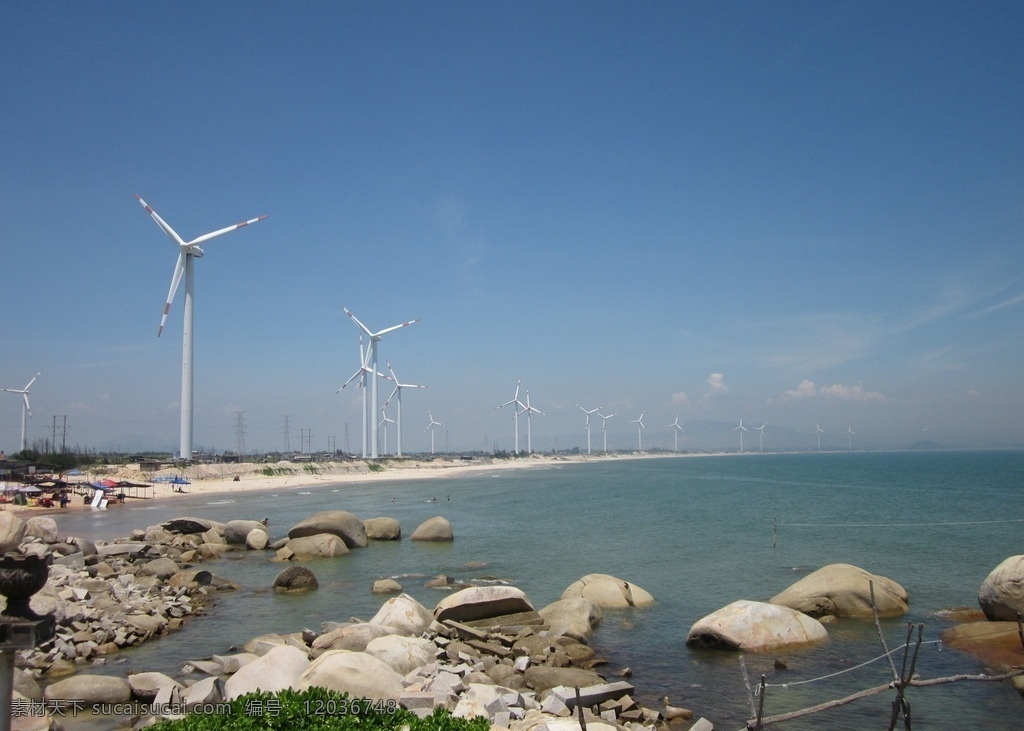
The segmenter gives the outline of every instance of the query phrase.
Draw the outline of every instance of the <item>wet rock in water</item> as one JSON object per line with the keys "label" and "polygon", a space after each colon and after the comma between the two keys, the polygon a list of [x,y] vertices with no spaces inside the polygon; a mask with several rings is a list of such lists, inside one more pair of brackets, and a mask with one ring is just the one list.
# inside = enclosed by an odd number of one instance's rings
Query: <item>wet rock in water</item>
{"label": "wet rock in water", "polygon": [[813,617],[833,616],[838,617],[873,617],[870,586],[874,587],[875,602],[879,615],[884,617],[901,616],[908,611],[908,595],[904,588],[891,579],[873,574],[853,565],[840,563],[826,566],[808,575],[771,599],[770,603],[789,607]]}
{"label": "wet rock in water", "polygon": [[188,534],[200,534],[215,528],[221,528],[222,524],[206,519],[190,517],[180,517],[172,519],[161,524],[163,528],[173,533]]}
{"label": "wet rock in water", "polygon": [[533,611],[533,607],[526,595],[519,588],[508,586],[482,586],[463,589],[442,599],[435,607],[434,617],[438,622],[448,619],[464,622],[496,617],[523,612]]}
{"label": "wet rock in water", "polygon": [[224,524],[223,534],[226,542],[231,545],[244,545],[248,536],[251,531],[256,530],[266,533],[266,528],[260,521],[254,520],[231,520]]}
{"label": "wet rock in water", "polygon": [[311,570],[302,566],[290,566],[279,573],[274,580],[272,586],[277,591],[296,593],[315,590],[319,588],[318,580]]}
{"label": "wet rock in water", "polygon": [[379,517],[369,519],[364,521],[364,526],[368,540],[399,540],[401,537],[401,529],[400,524],[396,519],[387,517]]}
{"label": "wet rock in water", "polygon": [[380,594],[397,593],[403,591],[403,586],[393,579],[388,578],[384,579],[379,579],[375,581],[370,591],[375,594]]}
{"label": "wet rock in water", "polygon": [[812,644],[827,639],[827,632],[823,625],[815,619],[790,608],[762,602],[738,600],[699,620],[691,628],[686,639],[687,645],[716,649],[739,650],[756,652],[776,648]]}
{"label": "wet rock in water", "polygon": [[246,535],[244,543],[249,550],[263,550],[267,548],[269,541],[269,537],[265,530],[261,529],[253,529]]}
{"label": "wet rock in water", "polygon": [[549,626],[550,633],[556,635],[566,635],[582,639],[590,637],[601,621],[603,616],[601,608],[595,603],[583,597],[572,597],[567,599],[561,599],[539,610],[541,616]]}
{"label": "wet rock in water", "polygon": [[419,541],[425,541],[446,542],[455,540],[451,524],[448,520],[441,516],[436,516],[425,521],[418,526],[410,537],[410,540]]}
{"label": "wet rock in water", "polygon": [[363,522],[354,515],[346,511],[338,510],[328,510],[316,513],[301,521],[291,528],[288,533],[289,539],[293,539],[322,534],[332,534],[340,538],[348,548],[366,547],[367,543],[367,534]]}
{"label": "wet rock in water", "polygon": [[978,599],[980,607],[988,619],[994,621],[1016,621],[1017,613],[1024,613],[1024,555],[1016,555],[1005,559],[988,575],[979,588]]}
{"label": "wet rock in water", "polygon": [[580,597],[590,600],[602,608],[621,608],[649,606],[655,602],[654,597],[642,588],[613,576],[605,574],[588,574],[575,582],[565,589],[560,598],[565,599]]}
{"label": "wet rock in water", "polygon": [[292,557],[300,560],[314,558],[327,558],[345,555],[350,552],[344,541],[336,535],[328,533],[298,537],[290,540],[286,548]]}

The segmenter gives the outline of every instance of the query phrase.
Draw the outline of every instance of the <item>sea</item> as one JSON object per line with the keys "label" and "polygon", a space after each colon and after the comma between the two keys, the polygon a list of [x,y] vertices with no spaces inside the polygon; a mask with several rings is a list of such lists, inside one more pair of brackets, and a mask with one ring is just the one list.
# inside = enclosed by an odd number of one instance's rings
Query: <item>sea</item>
{"label": "sea", "polygon": [[[58,516],[61,533],[95,539],[116,537],[177,516],[191,515],[217,520],[269,518],[271,537],[283,536],[298,521],[320,510],[344,509],[362,518],[389,516],[399,520],[406,537],[424,520],[440,514],[452,523],[455,539],[452,543],[377,542],[343,557],[307,562],[321,583],[318,591],[293,597],[269,590],[282,565],[257,552],[235,552],[204,566],[243,587],[220,595],[207,615],[190,619],[181,631],[120,654],[92,672],[119,674],[156,670],[176,676],[186,661],[237,651],[252,636],[320,628],[321,622],[372,618],[386,598],[369,592],[374,579],[393,576],[417,600],[432,609],[446,592],[424,586],[429,578],[444,574],[467,584],[506,583],[522,589],[537,609],[558,599],[566,587],[587,573],[607,573],[642,587],[657,599],[653,607],[608,611],[590,643],[608,663],[599,668],[612,681],[627,667],[639,701],[657,708],[663,695],[728,731],[741,730],[760,704],[767,717],[838,699],[893,680],[876,626],[871,620],[843,620],[828,625],[829,641],[810,648],[746,654],[688,648],[685,641],[693,622],[738,599],[766,600],[814,570],[832,563],[850,563],[897,581],[910,593],[910,612],[905,617],[881,620],[882,634],[899,669],[909,628],[923,637],[915,668],[922,679],[984,673],[977,659],[942,645],[938,635],[954,623],[949,610],[977,606],[977,590],[989,572],[1007,557],[1024,553],[1024,450],[995,451],[842,452],[668,457],[557,463],[549,467],[489,470],[451,478],[319,485],[271,492],[204,495],[201,482],[191,486],[192,492]],[[1024,698],[1005,682],[962,682],[906,690],[915,731],[1024,730]],[[896,692],[892,690],[811,716],[771,726],[786,731],[887,729]]]}

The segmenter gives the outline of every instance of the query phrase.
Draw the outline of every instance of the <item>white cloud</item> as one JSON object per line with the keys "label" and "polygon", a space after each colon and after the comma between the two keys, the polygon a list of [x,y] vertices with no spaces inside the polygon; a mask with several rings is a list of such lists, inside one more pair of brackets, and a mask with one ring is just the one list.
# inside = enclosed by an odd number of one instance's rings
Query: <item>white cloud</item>
{"label": "white cloud", "polygon": [[820,392],[821,396],[830,396],[845,400],[858,401],[883,401],[887,398],[880,392],[867,391],[859,384],[852,386],[848,386],[840,384],[835,384],[825,387],[821,387]]}
{"label": "white cloud", "polygon": [[710,390],[705,394],[703,398],[708,398],[717,394],[727,393],[729,389],[727,385],[724,382],[724,375],[721,373],[712,373],[706,380]]}
{"label": "white cloud", "polygon": [[812,397],[816,395],[816,387],[813,381],[804,378],[795,389],[785,391],[785,395],[792,398],[797,398]]}
{"label": "white cloud", "polygon": [[690,401],[689,396],[684,392],[680,391],[672,394],[671,400],[674,406],[679,407],[685,407],[689,405]]}

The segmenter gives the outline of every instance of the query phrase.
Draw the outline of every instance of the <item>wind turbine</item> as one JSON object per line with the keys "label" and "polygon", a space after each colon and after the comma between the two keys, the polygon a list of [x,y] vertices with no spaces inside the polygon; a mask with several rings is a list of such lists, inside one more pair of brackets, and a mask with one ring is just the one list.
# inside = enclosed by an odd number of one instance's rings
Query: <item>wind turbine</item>
{"label": "wind turbine", "polygon": [[402,457],[402,407],[401,390],[404,388],[426,388],[426,386],[414,384],[402,384],[398,379],[390,363],[386,361],[386,364],[391,375],[391,379],[395,384],[394,389],[386,401],[384,407],[385,409],[397,393],[397,421],[396,425],[397,433],[397,449],[396,456]]}
{"label": "wind turbine", "polygon": [[428,412],[428,416],[430,422],[425,430],[426,431],[430,431],[431,437],[431,455],[435,454],[434,453],[434,426],[444,426],[444,424],[440,422],[434,420],[431,412]]}
{"label": "wind turbine", "polygon": [[389,418],[386,414],[386,410],[387,404],[381,407],[381,412],[382,416],[381,421],[377,424],[378,428],[383,427],[384,439],[384,449],[383,454],[387,456],[388,452],[387,425],[389,423],[396,423],[395,420]]}
{"label": "wind turbine", "polygon": [[759,444],[760,452],[764,453],[763,452],[763,440],[764,430],[767,424],[762,424],[761,426],[756,428],[759,432]]}
{"label": "wind turbine", "polygon": [[532,413],[537,413],[540,415],[545,415],[543,412],[531,405],[529,391],[527,388],[525,404],[520,404],[523,408],[523,413],[525,413],[527,417],[527,453],[532,455]]}
{"label": "wind turbine", "polygon": [[577,403],[577,407],[586,414],[585,424],[587,435],[587,455],[591,454],[591,430],[590,423],[591,415],[599,411],[600,407],[589,410],[584,409],[581,405]]}
{"label": "wind turbine", "polygon": [[[372,332],[362,323],[347,308],[343,307],[344,311],[369,338],[369,343],[366,355],[365,365],[369,367],[371,374],[378,374],[378,343],[385,334],[418,322],[420,318],[404,322],[376,332]],[[375,376],[371,382],[371,388],[372,414],[376,414],[378,407],[378,380]],[[378,437],[377,430],[374,426],[371,432],[371,452],[370,457],[375,459],[379,456],[378,451]],[[366,429],[366,422],[364,418],[364,434]]]}
{"label": "wind turbine", "polygon": [[856,433],[852,429],[852,425],[849,425],[847,430],[848,442],[848,450],[852,450],[852,436]]}
{"label": "wind turbine", "polygon": [[26,419],[31,416],[31,410],[29,400],[29,395],[31,386],[41,374],[40,370],[32,378],[23,389],[14,389],[4,388],[0,390],[11,393],[22,394],[23,400],[21,426],[21,451],[24,452],[27,446],[26,441]]}
{"label": "wind turbine", "polygon": [[[368,420],[367,403],[367,390],[366,385],[367,375],[372,372],[367,364],[366,355],[363,348],[362,335],[360,335],[360,367],[353,374],[336,392],[339,393],[356,378],[360,378],[359,387],[362,392],[362,421],[363,425],[362,434],[362,456],[364,459],[368,457],[368,434],[366,426]],[[383,374],[377,373],[376,376],[383,377]]]}
{"label": "wind turbine", "polygon": [[498,409],[511,405],[513,406],[514,413],[515,433],[514,446],[515,444],[515,454],[519,455],[519,441],[518,418],[522,412],[519,410],[521,406],[525,411],[525,405],[520,402],[518,398],[520,387],[521,379],[517,379],[515,391],[513,399],[506,402],[496,407]]}
{"label": "wind turbine", "polygon": [[636,423],[638,426],[638,452],[642,452],[642,433],[646,428],[642,421],[645,411],[642,411],[638,419],[629,421],[629,423]]}
{"label": "wind turbine", "polygon": [[606,454],[608,452],[607,445],[607,431],[606,426],[609,419],[617,415],[615,412],[609,415],[605,415],[598,413],[598,415],[602,420],[603,446],[603,450]]}
{"label": "wind turbine", "polygon": [[820,435],[825,431],[821,429],[820,424],[816,424],[817,446],[818,451],[822,450],[821,449],[821,439]]}
{"label": "wind turbine", "polygon": [[748,430],[743,425],[742,417],[739,422],[739,426],[734,429],[734,431],[739,431],[740,437],[740,450],[741,454],[744,451],[743,446],[743,434]]}
{"label": "wind turbine", "polygon": [[267,218],[266,214],[226,227],[186,242],[136,193],[137,199],[158,225],[179,247],[179,255],[176,263],[158,331],[158,338],[162,332],[177,289],[183,276],[185,280],[184,322],[183,331],[180,436],[180,457],[184,460],[191,460],[193,439],[193,360],[194,322],[194,260],[203,256],[204,252],[198,245],[214,238]]}
{"label": "wind turbine", "polygon": [[683,431],[683,427],[679,423],[679,415],[677,414],[673,423],[669,424],[667,427],[674,430],[674,451],[678,452],[678,438],[679,432]]}

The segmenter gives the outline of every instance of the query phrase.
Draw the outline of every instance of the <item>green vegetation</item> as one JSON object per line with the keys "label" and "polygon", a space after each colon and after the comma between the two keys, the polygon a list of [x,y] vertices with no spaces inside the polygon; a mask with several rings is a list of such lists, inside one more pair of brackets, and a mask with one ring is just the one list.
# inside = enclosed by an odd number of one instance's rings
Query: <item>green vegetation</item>
{"label": "green vegetation", "polygon": [[447,710],[439,709],[426,718],[420,718],[410,711],[401,708],[393,701],[379,701],[351,698],[346,694],[314,687],[301,692],[290,690],[250,693],[228,702],[212,706],[209,713],[196,713],[177,720],[161,722],[151,727],[156,731],[386,731],[488,731],[490,722],[485,718],[463,719],[453,717]]}
{"label": "green vegetation", "polygon": [[267,466],[260,469],[260,474],[270,477],[277,476],[292,474],[292,470],[282,467]]}
{"label": "green vegetation", "polygon": [[370,472],[382,472],[386,468],[381,464],[372,462],[368,462],[367,466]]}
{"label": "green vegetation", "polygon": [[303,464],[303,469],[307,474],[316,475],[320,474],[321,471],[319,467],[311,464]]}

